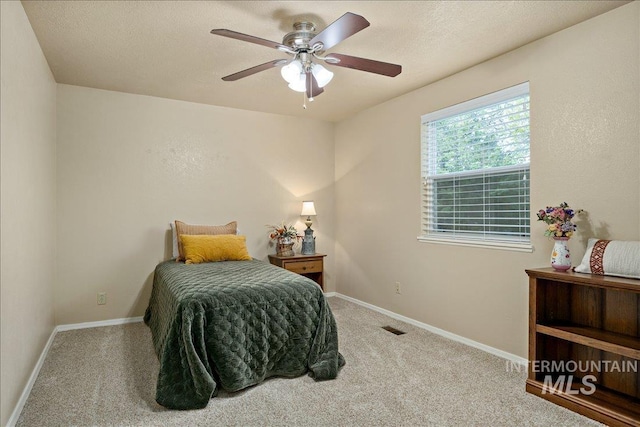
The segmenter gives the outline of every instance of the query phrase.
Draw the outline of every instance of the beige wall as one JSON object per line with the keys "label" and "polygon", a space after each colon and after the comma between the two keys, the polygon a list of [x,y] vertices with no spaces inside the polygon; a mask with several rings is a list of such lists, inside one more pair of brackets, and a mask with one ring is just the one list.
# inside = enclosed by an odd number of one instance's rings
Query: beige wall
{"label": "beige wall", "polygon": [[[303,200],[314,199],[318,215],[314,225],[317,238],[317,252],[327,253],[326,276],[328,290],[334,290],[333,191],[334,169],[333,124],[317,121],[164,99],[63,85],[58,85],[58,278],[55,291],[55,311],[57,325],[143,315],[148,301],[153,270],[157,263],[169,257],[168,223],[176,218],[190,223],[221,224],[237,219],[241,233],[246,235],[250,254],[260,260],[276,250],[269,246],[266,225],[284,220],[296,222],[301,232],[305,227],[299,214]],[[96,294],[107,291],[107,305],[97,307]]]}
{"label": "beige wall", "polygon": [[1,352],[0,426],[6,424],[39,357],[54,327],[53,304],[53,285],[55,273],[55,250],[56,198],[55,189],[56,85],[20,2],[1,1],[0,6],[1,25],[0,48],[1,104],[0,108],[1,174],[1,260],[0,296]]}
{"label": "beige wall", "polygon": [[[570,243],[575,266],[583,256],[587,236],[633,240],[640,240],[639,29],[640,4],[635,2],[360,113],[336,125],[336,232],[337,286],[339,292],[516,355],[526,357],[528,300],[525,268],[547,266],[552,245],[543,235],[544,226],[532,221],[533,254],[422,243],[415,241],[420,232],[420,115],[526,81],[530,81],[531,101],[531,195],[532,210],[564,201],[589,212],[589,223],[582,222],[579,234]],[[402,295],[395,295],[395,281],[401,282]]]}

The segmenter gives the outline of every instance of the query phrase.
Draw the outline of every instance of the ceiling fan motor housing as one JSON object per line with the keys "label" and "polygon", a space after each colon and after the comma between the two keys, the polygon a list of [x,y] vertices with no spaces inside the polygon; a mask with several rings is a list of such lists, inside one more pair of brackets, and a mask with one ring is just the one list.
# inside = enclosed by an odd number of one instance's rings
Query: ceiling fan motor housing
{"label": "ceiling fan motor housing", "polygon": [[290,47],[295,50],[310,50],[309,42],[317,35],[315,25],[311,22],[304,21],[302,22],[296,22],[293,26],[295,31],[288,33],[284,36],[282,44]]}

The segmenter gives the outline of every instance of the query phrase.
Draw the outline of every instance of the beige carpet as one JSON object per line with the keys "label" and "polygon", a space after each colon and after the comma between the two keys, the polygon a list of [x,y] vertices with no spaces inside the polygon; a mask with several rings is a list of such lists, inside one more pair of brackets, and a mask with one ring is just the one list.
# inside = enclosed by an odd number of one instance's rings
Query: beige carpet
{"label": "beige carpet", "polygon": [[[316,382],[307,376],[291,379],[275,378],[235,394],[221,393],[204,410],[168,411],[154,401],[158,361],[153,351],[149,329],[143,323],[70,331],[58,333],[18,422],[20,426],[113,425],[202,426],[252,426],[256,425],[327,426],[535,426],[586,426],[599,424],[524,392],[525,373],[507,372],[505,360],[401,322],[338,298],[330,298],[331,306],[339,326],[340,350],[347,362],[336,381]],[[388,324],[408,333],[399,337],[380,328]]]}

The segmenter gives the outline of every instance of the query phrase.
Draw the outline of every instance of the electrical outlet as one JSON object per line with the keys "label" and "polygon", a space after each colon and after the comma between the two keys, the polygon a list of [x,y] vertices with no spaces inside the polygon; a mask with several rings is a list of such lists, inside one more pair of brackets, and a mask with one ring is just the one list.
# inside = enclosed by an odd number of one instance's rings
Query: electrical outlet
{"label": "electrical outlet", "polygon": [[107,302],[107,296],[106,292],[99,292],[97,295],[97,304],[100,305],[105,305]]}
{"label": "electrical outlet", "polygon": [[395,285],[395,293],[397,294],[401,294],[401,286],[400,282],[396,282]]}

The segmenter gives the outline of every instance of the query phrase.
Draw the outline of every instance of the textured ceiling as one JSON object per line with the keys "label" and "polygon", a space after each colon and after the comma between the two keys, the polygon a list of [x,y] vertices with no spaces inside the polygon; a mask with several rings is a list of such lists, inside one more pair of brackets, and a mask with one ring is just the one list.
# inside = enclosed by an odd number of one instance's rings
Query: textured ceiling
{"label": "textured ceiling", "polygon": [[[294,1],[23,1],[23,5],[57,82],[61,83],[259,111],[336,121],[369,107],[435,81],[486,60],[620,6],[629,1]],[[309,20],[321,29],[348,11],[364,16],[372,24],[328,51],[399,64],[403,66],[402,74],[394,78],[343,68],[329,67],[335,74],[334,79],[306,110],[302,109],[303,94],[289,90],[276,68],[233,82],[221,81],[223,76],[278,58],[290,58],[286,54],[266,47],[209,34],[210,29],[224,28],[278,42],[296,21]]]}

